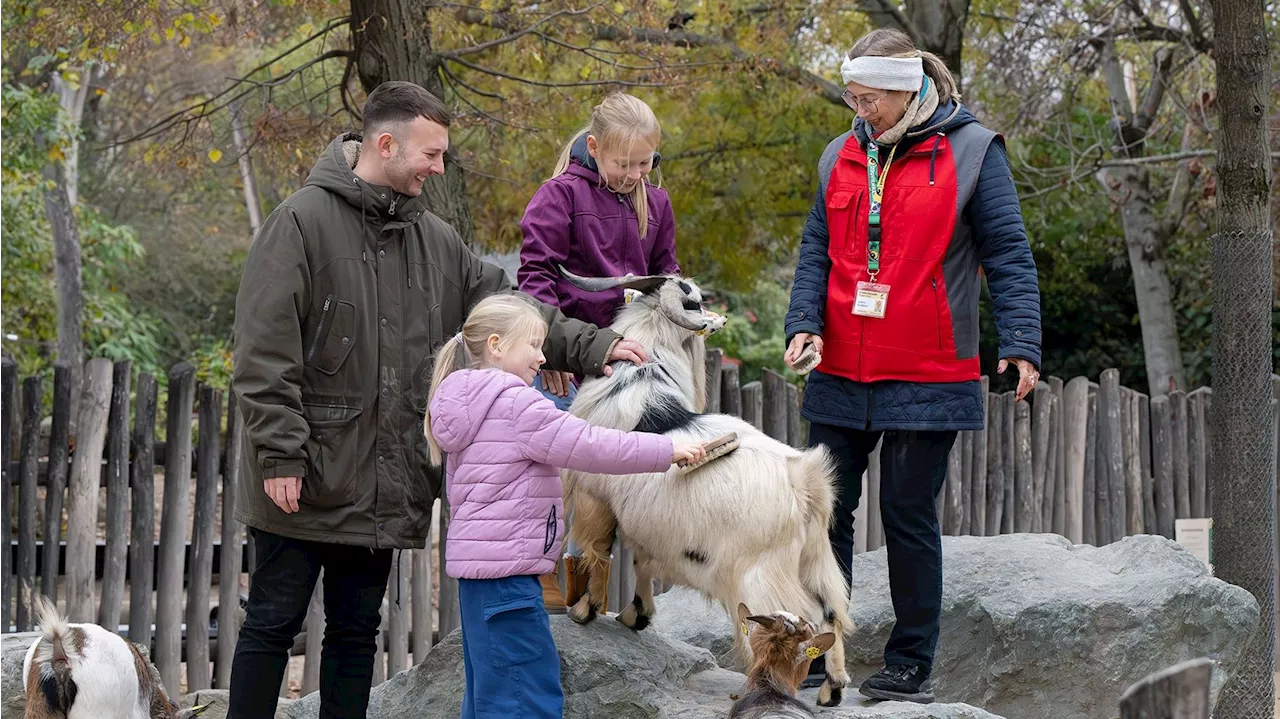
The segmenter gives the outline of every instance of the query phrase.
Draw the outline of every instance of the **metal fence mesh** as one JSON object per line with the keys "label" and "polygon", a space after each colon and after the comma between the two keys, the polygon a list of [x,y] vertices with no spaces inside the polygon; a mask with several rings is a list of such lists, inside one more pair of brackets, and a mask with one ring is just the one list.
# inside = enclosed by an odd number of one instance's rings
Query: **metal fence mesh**
{"label": "metal fence mesh", "polygon": [[1267,232],[1223,232],[1213,237],[1213,365],[1210,439],[1215,575],[1252,593],[1259,602],[1261,623],[1220,696],[1215,716],[1225,719],[1269,719],[1275,715],[1276,529],[1276,439],[1272,404],[1271,313],[1273,302],[1273,233]]}

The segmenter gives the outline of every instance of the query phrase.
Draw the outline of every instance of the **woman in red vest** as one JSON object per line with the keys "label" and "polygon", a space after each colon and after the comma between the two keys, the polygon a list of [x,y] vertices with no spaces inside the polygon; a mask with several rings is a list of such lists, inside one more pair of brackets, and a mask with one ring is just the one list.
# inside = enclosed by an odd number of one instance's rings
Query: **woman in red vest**
{"label": "woman in red vest", "polygon": [[[916,49],[906,34],[881,28],[858,39],[841,67],[845,100],[857,113],[852,129],[829,143],[819,162],[819,193],[805,226],[786,322],[788,366],[814,351],[820,359],[808,380],[802,413],[810,421],[810,445],[825,444],[836,458],[841,487],[830,535],[839,563],[849,578],[854,544],[853,517],[869,455],[881,440],[881,504],[895,623],[884,653],[885,666],[861,685],[860,692],[871,698],[932,702],[930,678],[939,632],[942,581],[941,534],[934,503],[945,478],[948,455],[959,431],[982,429],[984,408],[980,382],[978,298],[983,274],[991,295],[999,340],[999,373],[1014,365],[1020,376],[1017,395],[1020,400],[1038,381],[1041,335],[1037,275],[1001,135],[982,126],[960,103],[956,82],[940,58]],[[806,684],[821,680],[825,669],[817,660]]]}

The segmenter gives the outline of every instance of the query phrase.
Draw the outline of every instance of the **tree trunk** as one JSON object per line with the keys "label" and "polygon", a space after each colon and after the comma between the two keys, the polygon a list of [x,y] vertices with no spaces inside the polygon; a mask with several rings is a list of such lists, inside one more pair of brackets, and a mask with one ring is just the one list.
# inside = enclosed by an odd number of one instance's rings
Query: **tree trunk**
{"label": "tree trunk", "polygon": [[1218,234],[1214,237],[1212,267],[1213,335],[1212,375],[1215,400],[1211,403],[1209,422],[1216,575],[1252,593],[1259,603],[1260,624],[1241,655],[1255,658],[1240,665],[1225,685],[1215,714],[1225,717],[1272,716],[1274,707],[1276,563],[1276,450],[1271,387],[1274,236],[1269,219],[1268,95],[1271,87],[1264,5],[1261,0],[1213,0],[1217,96],[1220,117],[1218,168]]}
{"label": "tree trunk", "polygon": [[[383,82],[394,80],[415,82],[441,99],[445,99],[444,88],[439,69],[440,59],[432,50],[431,27],[425,5],[409,0],[351,0],[351,27],[358,76],[365,91],[370,92]],[[444,176],[429,177],[425,185],[428,209],[453,226],[468,246],[474,241],[473,222],[466,199],[464,175],[452,148],[446,157]]]}
{"label": "tree trunk", "polygon": [[[66,78],[66,72],[56,72],[52,74],[53,85],[59,95],[59,101],[73,128],[80,127],[88,91],[95,74],[95,66],[90,60],[79,70],[79,81],[70,83]],[[77,133],[73,132],[70,136],[65,153],[66,159],[63,169],[65,184],[65,190],[69,206],[74,207],[78,200],[78,160],[79,138]]]}
{"label": "tree trunk", "polygon": [[243,128],[243,107],[241,102],[234,102],[230,108],[231,114],[233,141],[236,149],[239,168],[241,175],[245,204],[251,227],[251,237],[256,237],[262,224],[262,216],[258,196],[255,177]]}
{"label": "tree trunk", "polygon": [[81,259],[81,247],[72,206],[68,198],[63,176],[54,163],[46,164],[44,173],[47,184],[44,194],[46,213],[52,229],[55,260],[55,282],[57,290],[57,335],[58,359],[70,362],[72,380],[71,435],[76,435],[75,419],[78,415],[81,381],[83,375],[82,324],[83,305]]}
{"label": "tree trunk", "polygon": [[1173,292],[1163,253],[1166,239],[1163,228],[1154,213],[1154,196],[1151,189],[1149,171],[1144,167],[1123,167],[1110,175],[1119,182],[1122,189],[1121,217],[1128,257],[1133,277],[1143,341],[1145,365],[1150,396],[1162,396],[1175,389],[1187,389],[1184,374],[1173,304]]}

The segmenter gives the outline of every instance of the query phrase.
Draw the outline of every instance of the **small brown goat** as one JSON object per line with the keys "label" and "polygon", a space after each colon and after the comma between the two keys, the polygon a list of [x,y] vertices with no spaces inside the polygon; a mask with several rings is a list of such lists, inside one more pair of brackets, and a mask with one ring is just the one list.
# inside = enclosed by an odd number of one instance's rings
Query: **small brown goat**
{"label": "small brown goat", "polygon": [[801,682],[806,676],[813,660],[821,656],[834,645],[837,636],[832,632],[817,634],[815,626],[806,620],[786,612],[778,612],[768,615],[752,615],[745,603],[738,605],[739,630],[746,636],[752,650],[753,662],[748,671],[743,691],[731,708],[729,719],[810,719],[814,715],[795,695]]}

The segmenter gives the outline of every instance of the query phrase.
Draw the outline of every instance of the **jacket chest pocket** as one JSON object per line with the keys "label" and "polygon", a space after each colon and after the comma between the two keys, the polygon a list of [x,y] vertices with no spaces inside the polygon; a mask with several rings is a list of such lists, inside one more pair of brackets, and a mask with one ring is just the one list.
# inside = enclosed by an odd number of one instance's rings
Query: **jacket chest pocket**
{"label": "jacket chest pocket", "polygon": [[884,229],[883,254],[885,259],[904,259],[926,261],[938,260],[945,254],[951,242],[955,218],[955,192],[953,188],[923,184],[902,184],[895,186],[891,184],[886,190],[881,210],[882,225]]}
{"label": "jacket chest pocket", "polygon": [[337,374],[347,359],[355,345],[356,307],[353,303],[337,299],[331,294],[326,296],[321,308],[319,320],[308,343],[304,361],[321,373],[331,376]]}
{"label": "jacket chest pocket", "polygon": [[829,237],[829,250],[831,254],[859,256],[865,253],[868,232],[867,221],[868,201],[866,189],[854,187],[850,188],[840,187],[831,192],[826,202],[827,222]]}

